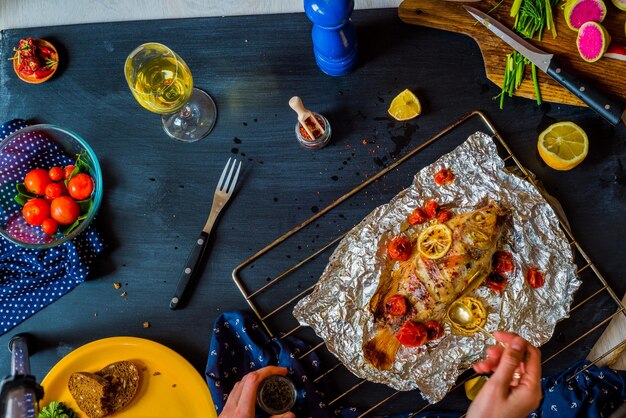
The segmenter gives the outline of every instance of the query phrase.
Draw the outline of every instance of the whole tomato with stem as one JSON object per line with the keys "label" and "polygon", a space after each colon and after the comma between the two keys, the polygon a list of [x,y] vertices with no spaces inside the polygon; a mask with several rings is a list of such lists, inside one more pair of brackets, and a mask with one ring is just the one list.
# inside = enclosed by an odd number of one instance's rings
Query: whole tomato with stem
{"label": "whole tomato with stem", "polygon": [[27,223],[34,226],[40,226],[44,220],[50,217],[50,206],[48,202],[43,199],[39,198],[33,198],[28,201],[22,208],[22,213]]}
{"label": "whole tomato with stem", "polygon": [[47,170],[41,168],[37,168],[32,170],[27,173],[24,179],[24,184],[27,190],[32,193],[38,195],[44,195],[46,186],[53,181],[50,178]]}
{"label": "whole tomato with stem", "polygon": [[41,227],[44,233],[48,235],[54,235],[58,230],[58,222],[51,218],[48,218],[43,220]]}
{"label": "whole tomato with stem", "polygon": [[73,198],[77,200],[83,200],[88,198],[92,194],[94,187],[94,183],[92,177],[85,173],[78,173],[72,177],[69,181],[67,186],[69,194]]}
{"label": "whole tomato with stem", "polygon": [[74,199],[68,196],[60,196],[53,200],[50,205],[50,216],[61,225],[70,225],[76,221],[80,213],[80,208]]}

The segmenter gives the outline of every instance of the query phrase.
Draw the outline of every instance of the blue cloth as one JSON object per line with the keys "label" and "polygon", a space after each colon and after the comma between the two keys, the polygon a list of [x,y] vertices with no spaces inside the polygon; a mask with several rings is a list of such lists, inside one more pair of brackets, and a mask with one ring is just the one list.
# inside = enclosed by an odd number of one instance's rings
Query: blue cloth
{"label": "blue cloth", "polygon": [[[263,326],[255,317],[243,312],[227,312],[219,316],[215,322],[206,369],[206,378],[218,413],[220,413],[234,384],[249,372],[270,365],[276,365],[288,368],[288,374],[298,390],[298,399],[292,411],[298,417],[355,417],[360,414],[354,407],[331,410],[325,404],[324,393],[333,393],[328,389],[312,382],[325,369],[316,354],[312,353],[299,360],[299,355],[309,350],[310,346],[291,336],[283,339],[270,338]],[[539,409],[531,414],[529,418],[594,418],[607,417],[626,400],[625,372],[617,372],[605,367],[592,366],[568,384],[566,380],[588,364],[588,360],[575,364],[560,374],[542,378],[543,399]],[[418,414],[414,418],[459,418],[461,413],[428,411]],[[407,413],[393,416],[399,418],[413,416]],[[257,409],[257,417],[268,416]]]}
{"label": "blue cloth", "polygon": [[576,378],[567,383],[567,379],[574,375],[590,363],[586,360],[575,364],[558,375],[542,378],[543,399],[539,409],[528,416],[532,418],[608,418],[612,412],[626,401],[626,388],[625,384],[626,372],[620,371],[614,371],[606,367],[599,367],[593,366],[579,374]]}
{"label": "blue cloth", "polygon": [[[42,250],[28,249],[14,244],[0,236],[0,335],[5,333],[24,320],[67,293],[86,279],[92,259],[104,249],[103,241],[92,224],[84,232],[74,239],[54,248]],[[63,150],[41,136],[34,135],[22,144],[4,152],[0,156],[0,172],[3,182],[0,186],[0,199],[4,202],[12,202],[16,193],[15,184],[21,182],[29,170],[38,167],[46,167],[52,164],[63,166],[75,162]],[[26,121],[15,119],[0,126],[0,140],[26,126]],[[6,226],[9,212],[8,203],[0,213],[2,224]]]}

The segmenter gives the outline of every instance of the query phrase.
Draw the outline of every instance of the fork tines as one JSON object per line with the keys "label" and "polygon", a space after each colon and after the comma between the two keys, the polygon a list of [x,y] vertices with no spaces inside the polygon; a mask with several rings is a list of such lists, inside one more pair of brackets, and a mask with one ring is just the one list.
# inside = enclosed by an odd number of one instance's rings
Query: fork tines
{"label": "fork tines", "polygon": [[[217,185],[216,192],[220,191],[227,194],[231,194],[236,184],[240,170],[241,166],[241,162],[233,158],[229,158],[220,178]],[[231,183],[232,174],[237,164],[237,169]],[[224,181],[227,172],[228,172],[228,175]],[[233,161],[231,166],[231,160]],[[228,169],[230,165],[230,170]]]}

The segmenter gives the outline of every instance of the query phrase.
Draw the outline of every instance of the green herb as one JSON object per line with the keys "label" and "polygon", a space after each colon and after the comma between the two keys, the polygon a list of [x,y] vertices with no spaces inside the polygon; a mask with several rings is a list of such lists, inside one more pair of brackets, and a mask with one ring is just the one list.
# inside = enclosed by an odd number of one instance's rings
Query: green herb
{"label": "green herb", "polygon": [[[545,27],[550,30],[554,39],[557,36],[556,27],[553,20],[552,7],[557,4],[559,0],[515,0],[512,6],[510,14],[515,18],[514,29],[523,36],[530,39],[536,36],[538,40],[541,40]],[[500,99],[500,108],[503,109],[504,99],[504,95],[512,96],[514,92],[522,83],[526,69],[527,64],[531,64],[531,75],[534,87],[538,105],[541,104],[541,95],[535,65],[516,51],[511,54],[507,55],[507,59],[501,92],[498,96]]]}
{"label": "green herb", "polygon": [[55,402],[53,401],[39,412],[38,418],[78,418],[76,413],[70,408],[66,406],[61,402]]}
{"label": "green herb", "polygon": [[18,193],[14,198],[15,201],[22,206],[23,206],[31,199],[37,197],[37,196],[28,191],[24,184],[20,183],[19,183],[15,185],[18,192]]}

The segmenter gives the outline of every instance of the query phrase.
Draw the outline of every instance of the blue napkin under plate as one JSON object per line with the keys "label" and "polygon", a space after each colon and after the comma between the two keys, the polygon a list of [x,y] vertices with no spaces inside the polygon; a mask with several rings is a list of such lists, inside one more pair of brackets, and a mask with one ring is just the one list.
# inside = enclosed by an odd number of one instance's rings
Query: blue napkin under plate
{"label": "blue napkin under plate", "polygon": [[[205,374],[218,414],[222,411],[229,393],[236,382],[249,372],[270,365],[275,365],[288,368],[288,376],[294,383],[298,391],[297,403],[291,411],[298,417],[357,417],[360,413],[354,408],[329,408],[326,404],[324,393],[332,394],[331,390],[312,381],[325,370],[315,352],[299,360],[299,355],[311,349],[307,344],[292,336],[283,339],[271,338],[257,318],[245,312],[228,312],[220,315],[215,322]],[[528,418],[608,418],[612,412],[626,401],[626,372],[614,371],[606,367],[591,367],[579,375],[568,384],[565,380],[590,363],[586,360],[573,365],[559,375],[542,378],[543,400],[538,410],[530,414]],[[463,414],[452,412],[426,411],[413,417],[418,418],[457,418]],[[268,416],[257,408],[256,417]],[[410,414],[399,414],[393,418],[414,416]]]}
{"label": "blue napkin under plate", "polygon": [[[5,333],[24,320],[67,293],[85,280],[92,260],[105,248],[102,239],[92,224],[79,236],[54,248],[41,250],[24,248],[0,237],[0,335]],[[39,161],[40,138],[33,138],[32,141],[26,141],[10,153],[0,156],[3,166],[19,167],[17,163]],[[16,119],[0,125],[0,140],[28,125],[24,120]],[[45,157],[61,164],[72,163],[60,148],[57,155],[47,147]],[[16,193],[15,182],[10,185],[0,185],[0,193]],[[21,180],[32,167],[24,163],[24,168],[14,173]],[[13,196],[2,196],[3,199],[12,199]]]}

